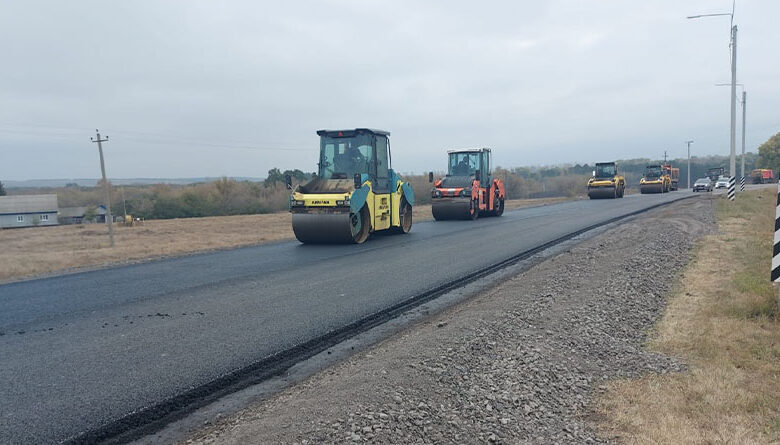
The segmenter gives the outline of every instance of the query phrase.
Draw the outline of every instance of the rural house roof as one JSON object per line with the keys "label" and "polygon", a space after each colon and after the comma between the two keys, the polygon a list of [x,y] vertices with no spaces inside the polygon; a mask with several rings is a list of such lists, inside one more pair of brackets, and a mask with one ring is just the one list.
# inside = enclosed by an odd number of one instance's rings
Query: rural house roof
{"label": "rural house roof", "polygon": [[46,194],[44,195],[26,195],[0,196],[0,215],[5,214],[45,213],[56,213],[58,210],[57,194]]}
{"label": "rural house roof", "polygon": [[60,217],[83,217],[87,211],[87,207],[66,207],[64,208],[60,208],[59,213]]}

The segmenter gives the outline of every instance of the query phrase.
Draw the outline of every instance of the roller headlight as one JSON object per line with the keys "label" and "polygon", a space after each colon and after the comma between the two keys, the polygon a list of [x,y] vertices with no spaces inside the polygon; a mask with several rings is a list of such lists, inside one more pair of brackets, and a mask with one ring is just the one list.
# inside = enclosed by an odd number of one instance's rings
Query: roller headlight
{"label": "roller headlight", "polygon": [[442,192],[437,189],[433,189],[431,193],[431,194],[433,198],[437,198],[442,196]]}
{"label": "roller headlight", "polygon": [[461,191],[459,195],[462,197],[472,196],[471,195],[471,190],[465,189]]}

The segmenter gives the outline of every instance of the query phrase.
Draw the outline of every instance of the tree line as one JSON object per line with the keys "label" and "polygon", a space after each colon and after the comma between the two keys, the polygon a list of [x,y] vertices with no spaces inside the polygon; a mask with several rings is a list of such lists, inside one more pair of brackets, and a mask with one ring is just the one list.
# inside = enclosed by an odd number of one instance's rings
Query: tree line
{"label": "tree line", "polygon": [[759,158],[758,163],[758,168],[765,168],[772,169],[775,173],[775,177],[778,177],[778,171],[780,171],[780,132],[771,137],[757,149]]}
{"label": "tree line", "polygon": [[[282,172],[276,168],[269,171],[269,175],[263,182],[239,181],[225,176],[215,181],[185,185],[174,185],[164,184],[129,186],[115,186],[110,184],[112,212],[116,215],[126,214],[146,219],[165,219],[269,213],[287,209],[289,193],[284,184],[284,177],[289,173],[295,183],[306,181],[311,177],[311,173],[305,173],[299,170],[290,170]],[[60,208],[86,206],[91,210],[103,203],[102,182],[93,187],[88,187],[71,184],[47,192],[57,194]]]}

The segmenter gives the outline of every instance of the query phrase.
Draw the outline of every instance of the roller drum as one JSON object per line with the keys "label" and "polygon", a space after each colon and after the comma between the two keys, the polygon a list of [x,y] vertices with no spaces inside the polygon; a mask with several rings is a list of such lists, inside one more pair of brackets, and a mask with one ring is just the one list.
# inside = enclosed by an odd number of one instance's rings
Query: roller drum
{"label": "roller drum", "polygon": [[361,214],[342,213],[292,213],[292,225],[295,236],[301,243],[333,244],[362,243],[368,236],[369,228],[363,226]]}
{"label": "roller drum", "polygon": [[588,190],[588,194],[589,198],[594,199],[612,198],[616,198],[616,191],[614,187],[596,187]]}
{"label": "roller drum", "polygon": [[640,186],[640,194],[644,194],[663,193],[663,184],[646,184]]}
{"label": "roller drum", "polygon": [[432,212],[435,220],[461,220],[470,219],[470,201],[466,199],[458,201],[450,201],[434,200],[432,203]]}

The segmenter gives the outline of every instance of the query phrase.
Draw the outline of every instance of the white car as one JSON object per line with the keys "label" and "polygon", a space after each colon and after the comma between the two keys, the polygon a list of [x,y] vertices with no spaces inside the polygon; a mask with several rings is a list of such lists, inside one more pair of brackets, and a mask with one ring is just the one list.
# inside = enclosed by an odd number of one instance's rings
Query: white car
{"label": "white car", "polygon": [[715,189],[726,188],[728,188],[729,184],[729,179],[731,178],[726,177],[722,177],[717,180],[717,181],[715,185]]}

